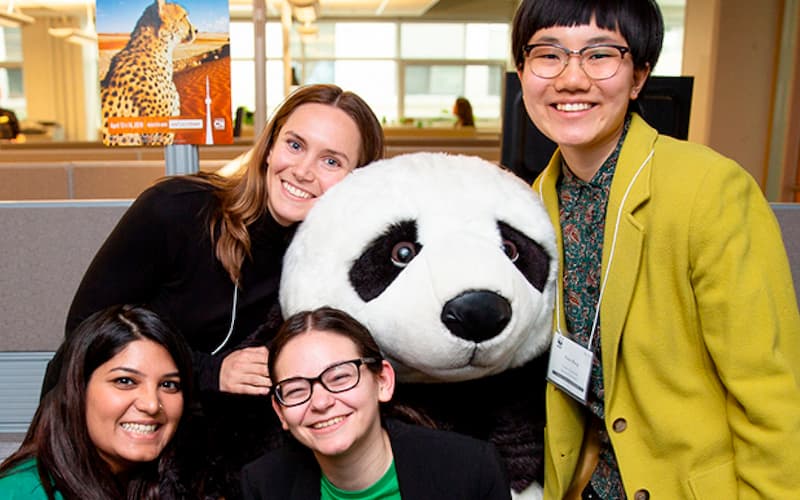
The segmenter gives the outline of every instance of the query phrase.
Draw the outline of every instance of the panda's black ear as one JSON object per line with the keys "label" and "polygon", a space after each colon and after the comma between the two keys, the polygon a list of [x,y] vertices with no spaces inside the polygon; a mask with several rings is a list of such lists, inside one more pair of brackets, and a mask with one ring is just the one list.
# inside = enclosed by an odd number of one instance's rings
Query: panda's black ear
{"label": "panda's black ear", "polygon": [[422,247],[417,240],[417,226],[415,220],[404,220],[391,225],[378,237],[368,244],[362,253],[355,261],[349,272],[349,277],[352,287],[363,301],[368,302],[381,294],[396,278],[407,264],[420,252]]}
{"label": "panda's black ear", "polygon": [[541,245],[505,222],[498,221],[498,227],[505,246],[509,243],[515,248],[515,253],[514,264],[532,285],[539,291],[543,291],[548,277],[551,257],[547,254]]}

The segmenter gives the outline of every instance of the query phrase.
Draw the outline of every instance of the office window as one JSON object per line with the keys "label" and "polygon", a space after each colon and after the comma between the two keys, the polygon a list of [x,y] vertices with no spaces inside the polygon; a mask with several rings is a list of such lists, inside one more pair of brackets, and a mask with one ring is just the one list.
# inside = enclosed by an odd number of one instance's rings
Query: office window
{"label": "office window", "polygon": [[[251,111],[255,109],[255,91],[254,38],[253,24],[249,22],[231,22],[230,37],[231,63],[231,90],[232,106],[234,111],[239,107],[244,107]],[[282,37],[282,31],[280,23],[276,22],[266,22],[265,51],[267,56],[266,69],[266,91],[268,117],[284,98],[283,90]],[[294,32],[290,38],[291,51],[293,59],[299,58],[301,54],[299,38]]]}
{"label": "office window", "polygon": [[[302,39],[293,28],[290,37],[290,55],[300,83],[321,82],[341,82],[344,77],[341,61],[352,61],[377,82],[362,91],[372,96],[367,100],[389,124],[400,117],[413,115],[440,117],[448,115],[452,106],[450,93],[460,91],[471,100],[480,126],[499,126],[499,122],[491,124],[492,117],[500,115],[500,107],[492,105],[502,95],[503,75],[510,62],[510,23],[427,21],[409,19],[371,18],[327,18],[323,16],[316,24],[319,30],[315,37]],[[230,22],[233,108],[244,106],[251,110],[255,107],[254,51],[253,22],[240,17]],[[28,119],[24,88],[22,52],[22,29],[0,27],[0,105],[14,110],[21,119]],[[658,75],[681,75],[685,8],[686,0],[656,0],[662,11],[666,29],[662,54],[653,74]],[[278,18],[270,17],[266,25],[265,49],[267,60],[267,113],[271,113],[284,99],[282,27]],[[81,111],[87,116],[98,114],[99,106],[88,106]],[[96,65],[97,60],[85,51],[84,66]],[[454,72],[464,72],[460,85]],[[271,8],[267,14],[274,16],[279,9]],[[433,100],[425,106],[424,99]],[[244,10],[232,8],[232,12]]]}
{"label": "office window", "polygon": [[[417,118],[442,122],[452,120],[451,109],[456,96],[465,96],[471,101],[479,126],[499,127],[504,76],[510,56],[510,23],[366,21],[335,21],[322,19],[317,23],[318,33],[310,39],[301,39],[294,28],[290,37],[292,64],[299,83],[334,83],[360,94],[388,125],[405,118]],[[231,27],[231,44],[234,106],[254,107],[254,75],[252,67],[253,47],[252,22],[232,22]],[[680,74],[682,54],[684,0],[659,0],[665,20],[666,30],[663,53],[653,73],[663,75]],[[269,21],[267,25],[266,43],[267,65],[267,107],[270,114],[283,99],[282,32],[280,22]]]}
{"label": "office window", "polygon": [[431,65],[426,65],[408,64],[405,70],[405,87],[406,95],[434,95],[457,96],[464,93],[464,78],[465,72],[463,66]]}
{"label": "office window", "polygon": [[231,26],[229,35],[230,41],[231,57],[238,59],[252,59],[254,56],[254,32],[252,23],[236,22],[231,22]]}
{"label": "office window", "polygon": [[396,27],[395,23],[359,22],[337,22],[334,29],[334,52],[336,58],[392,58],[396,56]]}
{"label": "office window", "polygon": [[[229,35],[230,39],[231,53],[232,57],[238,59],[252,59],[254,57],[255,43],[253,24],[250,22],[232,21],[230,25],[230,31]],[[281,24],[277,22],[267,22],[265,29],[265,51],[268,58],[282,58],[283,54],[283,41]],[[295,31],[290,32],[290,51],[292,58],[296,58],[301,57],[300,40]]]}
{"label": "office window", "polygon": [[665,27],[664,41],[661,54],[653,71],[653,75],[670,76],[682,76],[682,58],[684,31],[685,0],[659,0],[658,2],[661,9]]}
{"label": "office window", "polygon": [[[231,73],[232,77],[231,90],[232,107],[234,111],[239,107],[243,107],[251,111],[255,110],[255,67],[252,60],[235,60],[231,60]],[[267,87],[266,91],[267,107],[267,113],[269,117],[272,112],[284,99],[283,88],[283,63],[279,60],[268,60],[266,64],[266,73]]]}
{"label": "office window", "polygon": [[13,110],[19,119],[26,119],[26,104],[23,83],[23,72],[21,28],[0,27],[0,106]]}
{"label": "office window", "polygon": [[463,59],[465,55],[465,25],[455,23],[402,23],[401,28],[401,57],[405,59]]}
{"label": "office window", "polygon": [[374,60],[343,60],[335,62],[334,72],[335,76],[333,82],[343,88],[355,92],[365,100],[379,119],[384,122],[396,121],[398,115],[397,104],[397,65],[394,61]]}
{"label": "office window", "polygon": [[449,125],[453,122],[452,111],[453,103],[458,96],[465,96],[470,100],[476,118],[480,125],[492,125],[500,119],[501,93],[504,66],[499,63],[491,65],[427,65],[408,63],[404,65],[405,74],[404,117],[409,118],[424,119],[423,124],[435,125],[438,121]]}
{"label": "office window", "polygon": [[0,62],[22,62],[22,53],[21,30],[20,28],[0,27]]}
{"label": "office window", "polygon": [[2,96],[4,101],[13,101],[24,97],[23,81],[22,76],[22,69],[9,64],[9,67],[0,67],[0,96]]}
{"label": "office window", "polygon": [[469,60],[480,59],[505,60],[510,55],[510,37],[509,26],[505,24],[493,23],[489,24],[483,23],[471,23],[466,25],[465,52],[465,58]]}
{"label": "office window", "polygon": [[303,44],[303,56],[306,58],[335,58],[336,37],[335,24],[330,22],[317,22],[318,32],[311,40],[307,41]]}
{"label": "office window", "polygon": [[403,23],[401,27],[401,58],[406,59],[504,60],[508,57],[509,49],[509,30],[508,25],[500,23]]}

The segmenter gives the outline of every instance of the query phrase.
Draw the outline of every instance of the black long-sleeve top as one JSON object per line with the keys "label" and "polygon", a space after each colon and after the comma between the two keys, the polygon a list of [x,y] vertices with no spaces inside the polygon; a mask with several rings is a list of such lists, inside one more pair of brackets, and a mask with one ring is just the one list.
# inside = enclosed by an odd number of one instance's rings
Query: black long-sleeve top
{"label": "black long-sleeve top", "polygon": [[[511,500],[511,491],[506,474],[496,449],[493,444],[451,432],[425,428],[389,419],[386,423],[386,429],[390,440],[400,492],[404,500],[450,499],[469,500]],[[316,500],[320,498],[320,482],[321,472],[312,452],[295,441],[290,441],[287,446],[268,453],[245,466],[242,471],[242,497],[246,500],[274,499],[279,500]]]}
{"label": "black long-sleeve top", "polygon": [[198,389],[202,391],[219,391],[219,368],[223,357],[279,309],[277,305],[282,258],[294,229],[279,225],[268,212],[248,227],[251,239],[251,258],[245,258],[240,279],[234,328],[231,337],[217,355],[210,355],[224,340],[230,327],[234,297],[234,285],[215,255],[208,227],[209,218],[218,205],[212,187],[179,177],[165,180],[144,191],[126,212],[95,256],[84,276],[71,305],[66,324],[66,335],[70,334],[79,323],[94,312],[112,304],[125,303],[142,304],[168,320],[181,331],[192,348]]}

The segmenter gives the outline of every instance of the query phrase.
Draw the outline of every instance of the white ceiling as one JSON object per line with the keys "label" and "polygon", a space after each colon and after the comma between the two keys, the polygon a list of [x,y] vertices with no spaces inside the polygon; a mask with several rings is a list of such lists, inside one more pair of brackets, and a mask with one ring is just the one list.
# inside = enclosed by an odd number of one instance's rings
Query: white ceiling
{"label": "white ceiling", "polygon": [[[439,0],[319,0],[321,17],[361,17],[365,15],[393,17],[420,16],[430,9]],[[247,0],[231,0],[231,3],[240,2],[248,3]]]}
{"label": "white ceiling", "polygon": [[[509,22],[520,0],[319,0],[319,18],[407,18],[472,20],[492,22]],[[94,5],[94,0],[12,0],[14,8],[33,16],[59,16],[72,13],[85,13],[87,8]],[[231,15],[237,18],[251,18],[253,0],[229,0]],[[285,0],[260,0],[266,2],[268,17],[280,17],[280,4]],[[0,0],[0,9],[6,10],[9,0]],[[185,2],[190,4],[192,0],[171,0],[180,3]]]}
{"label": "white ceiling", "polygon": [[[409,18],[498,21],[507,22],[511,20],[520,0],[319,0],[320,18]],[[251,12],[253,0],[230,0],[231,10],[243,7]],[[282,0],[267,0],[269,15],[279,16]]]}

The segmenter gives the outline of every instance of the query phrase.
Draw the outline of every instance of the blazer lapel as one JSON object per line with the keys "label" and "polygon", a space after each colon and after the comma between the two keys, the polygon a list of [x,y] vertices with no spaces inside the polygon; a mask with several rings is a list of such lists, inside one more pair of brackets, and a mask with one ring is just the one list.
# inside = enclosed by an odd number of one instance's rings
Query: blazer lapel
{"label": "blazer lapel", "polygon": [[397,477],[401,495],[404,500],[425,499],[430,496],[430,487],[424,479],[428,473],[421,464],[425,462],[417,459],[418,450],[413,441],[408,439],[408,428],[406,424],[393,420],[387,420],[386,427],[391,443]]}
{"label": "blazer lapel", "polygon": [[295,477],[290,479],[292,482],[292,487],[291,500],[320,500],[321,474],[318,464],[309,450],[308,454],[302,455],[298,465],[295,469]]}
{"label": "blazer lapel", "polygon": [[654,148],[657,132],[646,124],[639,116],[634,114],[615,172],[608,203],[603,247],[602,280],[604,291],[601,307],[601,337],[605,384],[608,398],[613,391],[616,366],[616,358],[626,317],[640,269],[646,227],[636,217],[637,212],[650,198],[650,181]]}
{"label": "blazer lapel", "polygon": [[[559,214],[559,202],[556,187],[561,171],[562,158],[558,149],[534,186],[534,189],[540,197],[546,209],[555,232],[559,270],[563,270],[563,245]],[[558,308],[553,317],[553,330],[561,326],[561,333],[566,333],[566,321],[563,310],[563,273],[559,271],[557,282],[556,303]]]}

